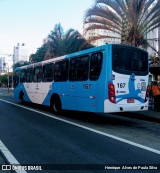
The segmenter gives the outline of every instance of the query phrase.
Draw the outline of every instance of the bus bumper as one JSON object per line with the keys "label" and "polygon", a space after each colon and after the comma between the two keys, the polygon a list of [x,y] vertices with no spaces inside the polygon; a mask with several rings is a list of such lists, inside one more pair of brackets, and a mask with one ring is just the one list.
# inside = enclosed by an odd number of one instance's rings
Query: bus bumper
{"label": "bus bumper", "polygon": [[123,104],[116,104],[112,103],[108,100],[105,100],[104,105],[104,113],[120,112],[124,112],[137,111],[143,111],[148,110],[148,101],[144,103],[134,104],[135,103]]}

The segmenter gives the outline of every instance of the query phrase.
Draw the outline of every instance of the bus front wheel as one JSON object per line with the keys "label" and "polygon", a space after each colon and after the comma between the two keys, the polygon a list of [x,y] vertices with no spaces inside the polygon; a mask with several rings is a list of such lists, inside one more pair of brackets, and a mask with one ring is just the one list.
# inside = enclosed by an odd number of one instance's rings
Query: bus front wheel
{"label": "bus front wheel", "polygon": [[51,102],[51,106],[53,113],[57,115],[60,114],[61,110],[61,102],[59,97],[57,96],[53,98]]}
{"label": "bus front wheel", "polygon": [[23,91],[21,91],[19,97],[21,103],[25,102],[24,101],[24,95]]}

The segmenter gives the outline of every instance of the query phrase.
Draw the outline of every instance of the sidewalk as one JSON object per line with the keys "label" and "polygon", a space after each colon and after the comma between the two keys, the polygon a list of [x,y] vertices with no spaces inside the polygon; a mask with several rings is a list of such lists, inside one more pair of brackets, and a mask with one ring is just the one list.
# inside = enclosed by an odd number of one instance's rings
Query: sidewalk
{"label": "sidewalk", "polygon": [[0,88],[0,92],[4,93],[6,95],[13,96],[13,94],[14,88],[8,88],[10,89],[6,88]]}
{"label": "sidewalk", "polygon": [[[8,92],[8,88],[0,88],[0,90]],[[9,88],[9,92],[13,92],[14,88]]]}
{"label": "sidewalk", "polygon": [[147,111],[142,111],[134,112],[133,114],[137,114],[137,116],[135,115],[137,120],[138,119],[154,122],[159,123],[160,123],[160,112],[157,112],[153,110],[149,110]]}

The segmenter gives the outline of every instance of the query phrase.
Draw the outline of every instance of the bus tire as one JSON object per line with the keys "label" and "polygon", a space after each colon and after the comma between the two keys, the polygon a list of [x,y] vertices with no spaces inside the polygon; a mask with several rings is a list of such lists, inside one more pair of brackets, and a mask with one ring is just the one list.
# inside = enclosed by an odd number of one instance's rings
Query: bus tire
{"label": "bus tire", "polygon": [[54,96],[51,100],[51,108],[54,114],[59,115],[61,112],[61,101],[59,97],[60,96]]}
{"label": "bus tire", "polygon": [[24,101],[24,92],[22,90],[19,95],[20,102],[23,103]]}

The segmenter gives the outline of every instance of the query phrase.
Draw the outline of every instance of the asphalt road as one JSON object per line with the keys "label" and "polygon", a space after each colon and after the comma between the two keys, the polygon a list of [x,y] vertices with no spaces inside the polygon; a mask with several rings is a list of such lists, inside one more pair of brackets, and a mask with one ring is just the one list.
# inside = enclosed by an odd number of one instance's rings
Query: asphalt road
{"label": "asphalt road", "polygon": [[[127,164],[138,165],[143,164],[145,165],[160,164],[160,154],[156,153],[134,145],[135,144],[129,144],[125,141],[121,141],[105,134],[109,134],[131,141],[142,144],[141,146],[147,146],[159,150],[159,124],[146,122],[117,116],[114,113],[105,117],[95,114],[76,112],[65,112],[59,117],[52,115],[48,108],[30,104],[21,105],[14,101],[11,96],[4,95],[0,95],[0,139],[19,162],[21,164],[68,164],[72,166],[71,164],[91,164],[118,165],[116,164],[129,165]],[[90,172],[106,172],[106,170],[91,170]],[[124,171],[117,171],[120,172],[135,172],[133,171]],[[80,172],[89,172],[85,170],[80,170]],[[76,170],[70,170],[70,172],[76,172]],[[58,172],[61,170],[57,170],[53,172]],[[150,173],[154,171],[146,171]],[[141,170],[141,172],[147,172],[142,170]],[[37,109],[37,112],[33,111]],[[98,133],[102,131],[102,134]],[[30,109],[25,109],[26,107]],[[78,169],[77,165],[76,169]]]}

